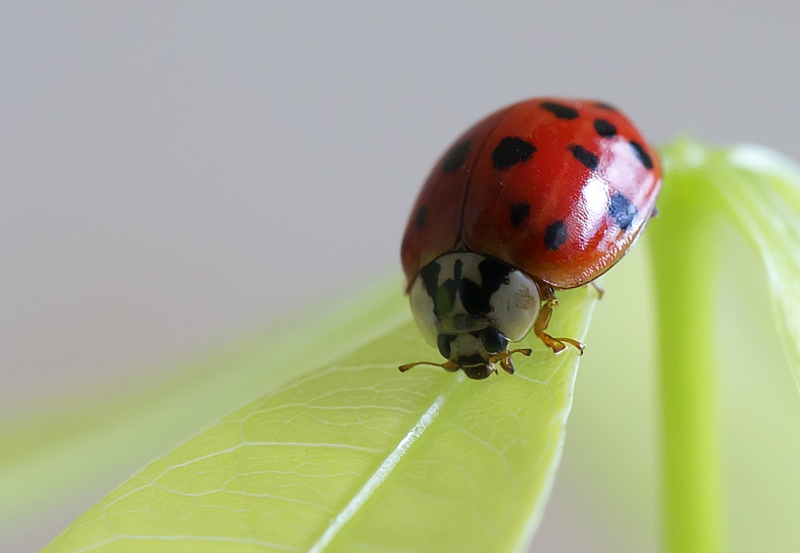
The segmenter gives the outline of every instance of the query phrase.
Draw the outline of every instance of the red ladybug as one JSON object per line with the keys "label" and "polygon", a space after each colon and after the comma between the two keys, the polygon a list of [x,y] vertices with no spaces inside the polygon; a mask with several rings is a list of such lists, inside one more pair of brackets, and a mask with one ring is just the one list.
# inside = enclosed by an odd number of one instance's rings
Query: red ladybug
{"label": "red ladybug", "polygon": [[[661,182],[659,159],[626,116],[608,104],[590,100],[535,98],[511,105],[486,117],[457,139],[432,170],[412,210],[402,244],[401,255],[415,321],[428,342],[436,346],[447,361],[438,365],[449,371],[463,370],[470,378],[481,379],[495,372],[494,363],[513,374],[512,353],[530,354],[530,350],[508,350],[509,342],[519,341],[533,328],[537,336],[557,354],[568,343],[583,351],[583,344],[568,338],[554,338],[544,332],[556,303],[555,290],[583,286],[600,276],[622,258],[654,213]],[[420,363],[400,366],[402,372]]]}

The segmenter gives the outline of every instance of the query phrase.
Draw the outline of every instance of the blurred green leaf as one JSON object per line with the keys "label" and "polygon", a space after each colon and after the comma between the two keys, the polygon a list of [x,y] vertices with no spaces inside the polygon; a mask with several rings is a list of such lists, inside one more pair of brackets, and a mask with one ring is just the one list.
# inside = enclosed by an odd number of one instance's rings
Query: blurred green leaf
{"label": "blurred green leaf", "polygon": [[[406,316],[406,321],[337,359],[284,385],[229,415],[162,458],[157,459],[73,523],[45,550],[51,552],[105,551],[327,551],[515,551],[526,545],[541,515],[560,456],[579,358],[572,350],[556,357],[532,336],[526,340],[535,350],[530,358],[517,360],[517,375],[497,375],[486,381],[472,381],[436,368],[418,367],[403,375],[395,367],[404,362],[430,358],[435,355]],[[595,292],[584,288],[560,294],[561,304],[550,326],[554,334],[583,338],[595,303]],[[303,372],[302,361],[285,362],[283,372]],[[315,347],[313,335],[308,335],[303,350]],[[284,353],[277,349],[273,359],[280,360]]]}
{"label": "blurred green leaf", "polygon": [[744,235],[756,248],[766,269],[777,329],[792,368],[796,385],[800,388],[800,167],[791,160],[774,151],[755,145],[739,145],[726,152],[729,162],[736,168],[739,178],[731,178],[719,181],[720,193],[728,199],[731,210]]}
{"label": "blurred green leaf", "polygon": [[663,150],[668,170],[675,174],[686,174],[700,180],[704,185],[695,193],[703,196],[709,204],[708,211],[721,207],[761,258],[767,273],[777,329],[792,368],[796,384],[800,390],[800,168],[794,161],[770,149],[756,145],[745,144],[723,149],[712,148],[689,140],[682,140],[672,144]]}
{"label": "blurred green leaf", "polygon": [[[119,481],[229,412],[305,371],[337,357],[408,319],[408,305],[400,292],[403,286],[398,278],[365,287],[354,297],[317,307],[308,315],[234,343],[220,351],[186,364],[177,371],[172,367],[160,381],[151,376],[142,384],[127,382],[113,390],[110,383],[68,399],[34,398],[26,411],[0,419],[0,527],[101,482]],[[310,335],[313,339],[313,348],[308,345]]]}
{"label": "blurred green leaf", "polygon": [[[654,553],[662,550],[659,534],[658,481],[657,389],[652,290],[647,248],[637,246],[603,281],[606,292],[593,317],[567,432],[568,436],[556,486],[563,512],[569,510],[566,521],[553,520],[550,533],[568,524],[581,530],[576,532],[606,541],[605,549],[599,543],[591,551]],[[730,553],[761,551],[786,553],[800,551],[800,440],[800,400],[772,320],[769,283],[761,262],[731,226],[721,236],[722,267],[719,276],[716,339],[707,345],[718,354],[725,523]]]}

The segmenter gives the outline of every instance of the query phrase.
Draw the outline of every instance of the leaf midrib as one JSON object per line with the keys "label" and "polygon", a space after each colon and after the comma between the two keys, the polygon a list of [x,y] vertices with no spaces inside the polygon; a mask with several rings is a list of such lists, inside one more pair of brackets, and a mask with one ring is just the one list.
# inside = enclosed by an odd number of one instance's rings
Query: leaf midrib
{"label": "leaf midrib", "polygon": [[435,421],[447,399],[464,380],[463,375],[459,374],[454,376],[453,380],[426,410],[411,429],[398,443],[354,496],[331,521],[318,540],[309,548],[308,553],[321,553],[367,501],[377,489],[390,475],[408,451]]}

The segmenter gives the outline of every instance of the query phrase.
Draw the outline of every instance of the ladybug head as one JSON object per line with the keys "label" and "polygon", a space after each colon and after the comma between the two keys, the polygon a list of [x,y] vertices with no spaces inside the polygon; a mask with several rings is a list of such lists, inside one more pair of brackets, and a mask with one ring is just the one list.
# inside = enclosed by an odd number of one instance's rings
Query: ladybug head
{"label": "ladybug head", "polygon": [[[509,342],[521,340],[531,328],[540,308],[540,296],[536,283],[526,274],[495,258],[470,252],[457,252],[443,255],[423,268],[413,284],[410,292],[412,310],[416,322],[426,340],[437,347],[440,353],[447,361],[441,364],[431,363],[452,371],[462,370],[470,379],[485,379],[496,371],[494,364],[499,361],[507,372],[514,372],[508,349]],[[404,371],[416,364],[401,366]]]}
{"label": "ladybug head", "polygon": [[479,331],[455,334],[438,334],[437,346],[441,355],[446,359],[451,361],[471,379],[484,379],[496,371],[491,357],[506,350],[509,341],[497,328],[490,326]]}
{"label": "ladybug head", "polygon": [[[510,356],[515,353],[521,353],[526,356],[531,354],[531,349],[522,349],[506,350],[508,341],[496,328],[488,327],[482,331],[454,336],[444,335],[439,336],[440,351],[448,360],[443,363],[419,362],[399,366],[401,373],[417,365],[431,365],[441,367],[450,372],[454,372],[460,369],[471,379],[480,380],[487,378],[492,374],[496,372],[495,363],[500,362],[504,370],[510,373],[514,373],[514,366]],[[489,348],[483,343],[486,339],[481,337],[488,335],[499,342]],[[480,347],[476,343],[475,338],[480,339]],[[498,350],[493,354],[490,350]]]}

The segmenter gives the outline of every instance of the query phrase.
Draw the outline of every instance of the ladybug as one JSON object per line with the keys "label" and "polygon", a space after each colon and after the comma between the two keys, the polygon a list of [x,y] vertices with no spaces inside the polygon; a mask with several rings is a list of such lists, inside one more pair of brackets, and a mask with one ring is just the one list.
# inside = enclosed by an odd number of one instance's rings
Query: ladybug
{"label": "ladybug", "polygon": [[621,259],[656,212],[655,204],[662,182],[659,158],[626,116],[613,106],[599,101],[536,97],[504,108],[481,120],[457,139],[438,161],[421,190],[409,218],[400,252],[413,316],[423,336],[447,360],[443,363],[414,362],[400,367],[401,372],[420,364],[436,365],[453,372],[461,369],[471,379],[484,379],[496,371],[495,362],[510,374],[514,372],[512,353],[530,355],[531,349],[508,350],[509,343],[521,340],[531,329],[556,354],[570,344],[582,353],[584,345],[570,338],[554,338],[545,332],[557,301],[555,291],[589,284]]}

